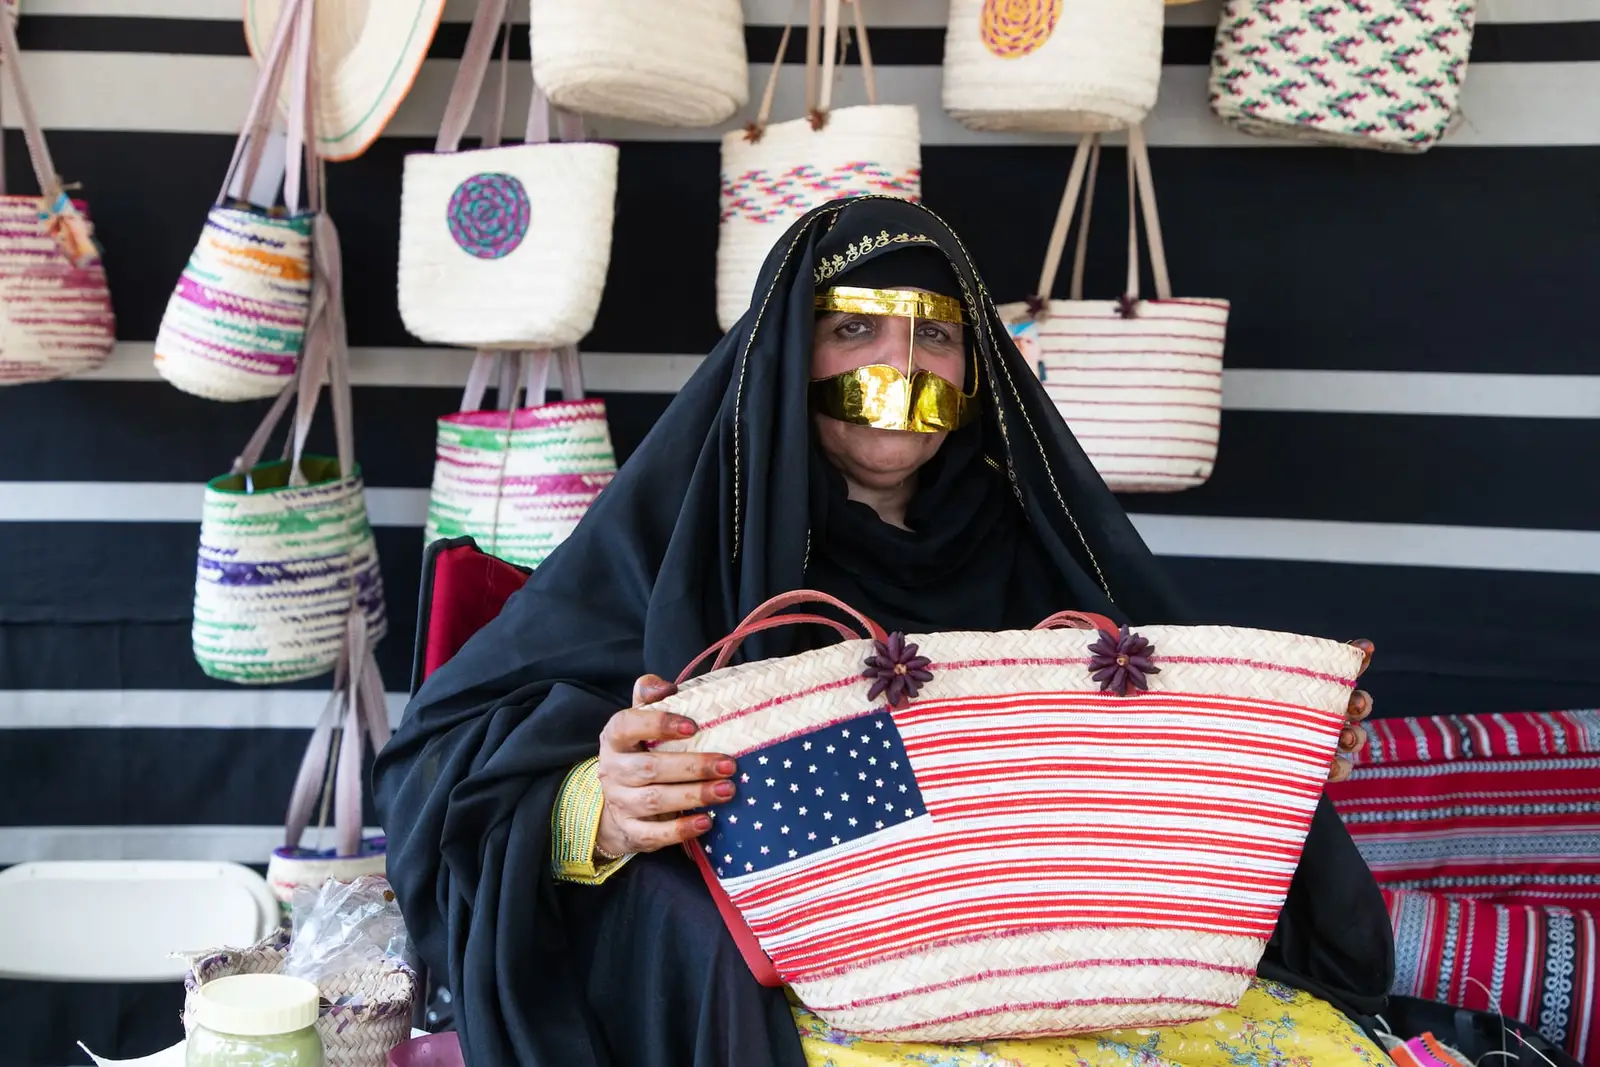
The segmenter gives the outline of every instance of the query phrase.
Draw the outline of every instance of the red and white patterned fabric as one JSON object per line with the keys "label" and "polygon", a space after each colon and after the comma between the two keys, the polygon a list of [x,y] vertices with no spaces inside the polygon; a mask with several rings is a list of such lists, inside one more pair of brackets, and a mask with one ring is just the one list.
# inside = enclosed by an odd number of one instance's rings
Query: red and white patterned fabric
{"label": "red and white patterned fabric", "polygon": [[1369,724],[1370,745],[1359,754],[1353,779],[1328,788],[1331,797],[1384,889],[1397,932],[1396,992],[1504,1014],[1527,1023],[1585,1063],[1600,1065],[1600,1021],[1595,992],[1600,973],[1596,918],[1600,913],[1600,710],[1380,720]]}
{"label": "red and white patterned fabric", "polygon": [[[728,667],[687,682],[660,707],[700,723],[696,736],[661,749],[725,752],[740,760],[739,794],[691,849],[757,976],[789,984],[805,1005],[838,1030],[889,1040],[967,1041],[1194,1022],[1238,1004],[1276,922],[1322,787],[1360,660],[1359,651],[1332,641],[1232,627],[1142,628],[1159,669],[1127,697],[1101,691],[1094,677],[1105,635],[1074,630],[916,635],[905,662],[932,675],[895,708],[873,693],[862,664],[894,654],[895,642],[852,640],[795,656]],[[1223,777],[1214,772],[1243,748],[1252,760]],[[827,600],[819,594],[796,594],[778,601]]]}

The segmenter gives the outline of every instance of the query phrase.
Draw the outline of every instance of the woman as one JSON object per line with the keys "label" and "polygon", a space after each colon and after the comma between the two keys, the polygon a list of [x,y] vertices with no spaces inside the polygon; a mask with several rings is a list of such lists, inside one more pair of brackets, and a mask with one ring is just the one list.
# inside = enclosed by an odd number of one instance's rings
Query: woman
{"label": "woman", "polygon": [[[422,687],[376,767],[378,801],[390,844],[390,874],[421,952],[453,991],[469,1063],[642,1067],[811,1067],[899,1063],[1096,1063],[1125,1051],[1151,1065],[1233,1055],[1287,1019],[1324,1029],[1345,1060],[1320,1049],[1318,1063],[1362,1062],[1376,1051],[1330,1004],[1355,1017],[1380,1010],[1394,964],[1389,922],[1371,875],[1327,801],[1322,803],[1261,973],[1269,979],[1206,1033],[1177,1031],[968,1049],[878,1046],[838,1035],[753,980],[679,842],[703,831],[705,817],[683,813],[737,794],[734,760],[655,756],[642,750],[650,739],[682,735],[685,721],[649,711],[678,670],[771,595],[805,586],[838,595],[893,631],[1025,628],[1066,607],[1141,623],[1193,621],[1008,338],[961,242],[928,210],[895,199],[869,198],[827,204],[796,224],[768,257],[749,313],[707,359],[575,533],[484,630]],[[748,659],[788,654],[828,639],[799,626],[757,634],[743,648]],[[879,368],[884,363],[913,372],[911,393]],[[1353,720],[1371,708],[1364,693],[1351,702]],[[1215,1034],[1236,1041],[1235,1052],[1218,1051]]]}

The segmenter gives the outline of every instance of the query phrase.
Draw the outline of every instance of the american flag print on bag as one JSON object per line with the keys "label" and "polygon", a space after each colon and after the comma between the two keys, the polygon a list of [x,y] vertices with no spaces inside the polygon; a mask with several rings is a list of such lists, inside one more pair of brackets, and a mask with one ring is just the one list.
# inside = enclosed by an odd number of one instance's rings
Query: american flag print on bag
{"label": "american flag print on bag", "polygon": [[[1239,1003],[1276,923],[1331,761],[1363,654],[1346,644],[1299,635],[1226,627],[1142,627],[1128,636],[1093,615],[1051,619],[1041,626],[1090,625],[1100,628],[892,636],[833,598],[803,590],[770,600],[684,672],[678,692],[660,705],[700,724],[695,737],[660,749],[728,753],[738,761],[736,797],[712,810],[713,828],[689,846],[757,978],[790,985],[806,1006],[838,1030],[884,1040],[959,1042],[1180,1023],[1209,1017]],[[869,635],[782,659],[725,665],[748,633],[796,621],[842,624],[820,616],[774,614],[807,601],[826,603],[856,618]],[[862,668],[869,675],[913,677],[895,707]],[[1138,666],[1124,691],[1101,689],[1124,657]],[[715,654],[712,672],[692,679],[695,668]]]}

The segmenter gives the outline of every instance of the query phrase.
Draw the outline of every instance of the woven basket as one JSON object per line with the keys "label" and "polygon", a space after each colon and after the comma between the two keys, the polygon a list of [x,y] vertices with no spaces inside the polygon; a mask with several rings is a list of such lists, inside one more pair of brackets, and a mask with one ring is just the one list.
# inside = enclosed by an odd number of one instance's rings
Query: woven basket
{"label": "woven basket", "polygon": [[409,332],[429,343],[480,347],[551,349],[577,343],[593,326],[609,266],[618,162],[617,146],[594,143],[540,143],[548,140],[548,117],[542,93],[535,92],[524,144],[500,147],[506,65],[502,60],[500,100],[490,121],[484,149],[456,152],[483,83],[496,31],[509,9],[506,0],[487,0],[479,6],[433,154],[412,154],[405,159],[401,209],[398,308]]}
{"label": "woven basket", "polygon": [[[1040,625],[1101,628],[913,635],[905,647],[838,600],[803,590],[770,600],[684,672],[678,692],[658,706],[699,723],[695,737],[659,749],[727,753],[740,761],[735,799],[713,810],[712,831],[689,846],[751,968],[768,984],[787,983],[809,1008],[837,1029],[881,1040],[955,1042],[1170,1025],[1202,1019],[1238,1004],[1276,924],[1336,747],[1363,652],[1329,640],[1240,628],[1149,626],[1125,637],[1102,618],[1064,613]],[[747,634],[797,620],[826,623],[853,638],[788,658],[725,666]],[[1122,695],[1100,689],[1104,670],[1135,636],[1147,638],[1154,671]],[[921,673],[920,689],[883,695],[862,671],[870,656],[893,678],[892,663]],[[820,601],[856,619],[877,643],[827,617],[774,615],[786,607]],[[714,655],[710,674],[687,678]]]}
{"label": "woven basket", "polygon": [[521,567],[536,567],[571,534],[615,472],[616,462],[602,399],[583,399],[575,350],[564,359],[564,402],[543,404],[544,371],[531,372],[527,393],[534,406],[516,407],[516,388],[502,392],[502,410],[480,411],[491,353],[481,353],[459,412],[441,417],[437,424],[437,453],[424,542],[470,535],[491,554]]}
{"label": "woven basket", "polygon": [[[813,77],[818,63],[808,63],[808,83],[821,81],[820,101],[807,106],[813,117],[768,124],[775,84],[790,33],[787,26],[758,116],[750,128],[725,134],[721,148],[721,221],[717,260],[717,317],[722,330],[730,330],[749,307],[753,290],[766,256],[790,225],[812,209],[838,198],[871,194],[896,196],[916,202],[921,198],[920,123],[915,106],[879,105],[859,0],[853,0],[870,105],[829,110],[836,47],[821,47],[820,79]],[[827,23],[820,39],[828,43],[839,40],[839,0],[827,0]]]}
{"label": "woven basket", "polygon": [[291,378],[305,339],[312,280],[312,235],[315,206],[302,211],[300,166],[306,144],[314,141],[308,116],[290,116],[285,154],[292,172],[286,176],[283,208],[268,210],[229,199],[237,181],[246,189],[255,181],[275,114],[274,102],[287,79],[310,79],[309,34],[297,43],[289,31],[307,0],[288,0],[257,79],[256,90],[216,203],[209,212],[202,234],[169,300],[153,348],[157,373],[181,390],[213,400],[238,401],[275,396]]}
{"label": "woven basket", "polygon": [[[193,627],[194,652],[202,670],[211,677],[247,684],[271,685],[323,675],[335,665],[345,633],[344,609],[355,595],[375,641],[386,629],[382,581],[359,469],[341,478],[337,459],[308,455],[301,463],[311,485],[287,486],[288,465],[284,460],[255,465],[248,473],[225,474],[207,483],[202,512]],[[247,476],[255,492],[245,492]]]}
{"label": "woven basket", "polygon": [[[325,1067],[386,1067],[389,1050],[409,1038],[418,977],[403,961],[394,960],[352,970],[319,982],[322,1004],[316,1029],[323,1046]],[[247,949],[219,949],[185,954],[191,968],[185,979],[186,997],[182,1016],[186,1034],[195,1028],[197,991],[209,982],[236,975],[282,973],[290,942],[286,933],[280,932]]]}
{"label": "woven basket", "polygon": [[696,127],[720,124],[747,103],[749,90],[743,15],[739,0],[588,0],[580,5],[562,0],[532,0],[530,33],[534,79],[556,105],[586,115],[605,116],[664,126]]}
{"label": "woven basket", "polygon": [[[1117,492],[1172,492],[1200,485],[1210,477],[1216,460],[1220,432],[1223,353],[1230,306],[1226,299],[1174,299],[1156,207],[1147,149],[1139,127],[1130,127],[1128,265],[1124,295],[1118,300],[1083,300],[1085,252],[1099,152],[1098,134],[1084,138],[1075,157],[1036,295],[1029,301],[1003,305],[999,310],[1017,345],[1107,485]],[[1069,300],[1049,300],[1081,189],[1085,191]],[[1135,197],[1142,205],[1156,286],[1156,299],[1140,299]]]}
{"label": "woven basket", "polygon": [[1475,22],[1475,0],[1374,0],[1369,6],[1327,5],[1307,0],[1225,0],[1218,26],[1210,79],[1210,105],[1222,122],[1248,133],[1339,146],[1419,154],[1434,145],[1456,124]]}
{"label": "woven basket", "polygon": [[1164,10],[1163,0],[952,0],[944,54],[943,104],[960,123],[974,129],[1062,132],[1109,131],[1141,122],[1155,103],[1160,83]]}
{"label": "woven basket", "polygon": [[110,355],[115,343],[114,315],[98,248],[93,244],[87,204],[66,197],[24,83],[12,15],[0,31],[0,58],[11,82],[40,195],[7,195],[4,176],[0,172],[0,386],[51,380],[95,369]]}

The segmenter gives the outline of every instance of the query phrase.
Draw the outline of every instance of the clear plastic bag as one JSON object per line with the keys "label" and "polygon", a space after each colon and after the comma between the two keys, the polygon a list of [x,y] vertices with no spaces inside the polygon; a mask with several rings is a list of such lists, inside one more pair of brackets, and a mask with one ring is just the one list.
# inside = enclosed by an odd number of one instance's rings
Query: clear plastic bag
{"label": "clear plastic bag", "polygon": [[348,882],[328,880],[321,887],[299,886],[292,893],[292,939],[283,969],[285,974],[320,983],[323,978],[393,958],[404,962],[409,956],[409,941],[397,900],[387,880],[376,876],[363,876]]}

